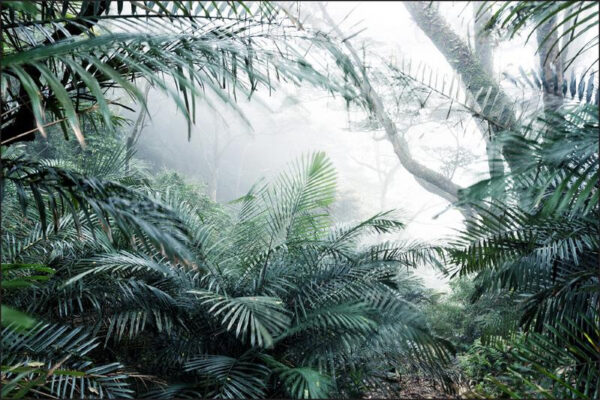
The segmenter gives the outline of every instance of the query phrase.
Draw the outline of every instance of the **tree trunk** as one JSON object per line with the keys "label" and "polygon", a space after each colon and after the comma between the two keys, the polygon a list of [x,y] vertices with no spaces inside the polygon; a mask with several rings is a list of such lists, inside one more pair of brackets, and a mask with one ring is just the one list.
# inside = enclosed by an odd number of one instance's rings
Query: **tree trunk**
{"label": "tree trunk", "polygon": [[[430,6],[428,2],[405,2],[405,6],[417,24],[430,39],[436,47],[445,57],[448,62],[461,77],[468,91],[476,95],[481,88],[481,92],[475,99],[483,109],[484,114],[489,115],[493,112],[498,113],[500,110],[500,120],[505,122],[505,126],[509,127],[515,124],[515,117],[511,110],[512,102],[501,89],[498,84],[486,71],[479,61],[472,53],[467,45],[450,27],[436,9]],[[493,89],[489,98],[497,98],[495,102],[488,101],[484,103],[489,88]]]}
{"label": "tree trunk", "polygon": [[[133,154],[133,148],[137,142],[140,136],[145,124],[145,120],[148,113],[146,107],[141,107],[139,113],[138,117],[130,134],[126,141],[126,170],[129,170],[129,161]],[[147,101],[149,92],[151,87],[150,83],[147,83],[144,90],[144,98],[147,103]]]}
{"label": "tree trunk", "polygon": [[539,49],[539,62],[543,86],[543,99],[545,112],[550,112],[555,111],[562,105],[563,101],[562,87],[564,78],[563,69],[563,59],[558,56],[559,46],[554,44],[558,41],[558,34],[556,30],[550,34],[555,25],[556,18],[552,17],[545,23],[540,26],[536,31],[537,40]]}
{"label": "tree trunk", "polygon": [[[513,110],[513,103],[486,69],[486,60],[482,63],[470,50],[467,44],[454,32],[435,8],[431,6],[429,2],[404,2],[405,6],[419,27],[429,38],[446,59],[450,65],[461,77],[467,89],[481,108],[484,115],[497,115],[502,124],[492,124],[492,133],[516,126],[516,120]],[[512,156],[507,146],[503,146],[501,152],[511,168],[519,162]],[[495,175],[497,168],[497,164],[493,167]],[[489,154],[496,154],[495,149]],[[494,136],[490,140],[495,141]],[[490,95],[487,93],[491,88]]]}
{"label": "tree trunk", "polygon": [[489,35],[490,32],[485,30],[486,22],[491,18],[491,14],[488,8],[477,16],[477,12],[479,5],[474,3],[473,5],[474,28],[475,26],[474,41],[475,55],[476,55],[483,69],[490,77],[494,77],[493,56],[493,50],[491,41]]}
{"label": "tree trunk", "polygon": [[210,199],[215,202],[217,201],[217,197],[218,177],[218,173],[219,172],[215,171],[209,177],[207,184],[207,193]]}
{"label": "tree trunk", "polygon": [[[489,35],[489,31],[485,31],[486,22],[491,18],[491,14],[488,8],[481,15],[477,15],[478,5],[473,3],[473,12],[475,31],[474,39],[475,47],[475,53],[485,73],[492,77],[494,76],[493,59],[493,50],[491,41]],[[486,152],[488,159],[488,165],[489,173],[491,178],[501,177],[504,173],[504,166],[501,151],[501,147],[495,139],[495,134],[494,127],[488,123],[480,121],[479,125],[486,144]]]}
{"label": "tree trunk", "polygon": [[220,161],[222,153],[219,144],[219,137],[218,132],[214,131],[214,139],[212,145],[212,153],[210,157],[206,158],[210,160],[208,167],[209,175],[207,181],[207,191],[209,196],[211,200],[216,202],[217,198],[218,186],[218,180],[220,164]]}

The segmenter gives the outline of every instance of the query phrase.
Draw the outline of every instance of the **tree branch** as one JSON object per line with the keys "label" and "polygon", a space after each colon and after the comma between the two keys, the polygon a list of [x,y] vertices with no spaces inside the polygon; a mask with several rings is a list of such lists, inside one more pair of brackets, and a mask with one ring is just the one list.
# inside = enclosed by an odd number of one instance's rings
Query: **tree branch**
{"label": "tree branch", "polygon": [[[402,166],[415,177],[420,185],[427,190],[451,202],[458,201],[458,191],[462,188],[441,174],[421,164],[413,158],[410,152],[408,143],[398,132],[396,126],[385,110],[381,99],[370,83],[365,70],[361,68],[362,74],[362,78],[359,83],[362,94],[367,101],[371,106],[371,110],[379,122],[384,128],[387,138],[390,142]],[[358,66],[362,65],[360,57],[349,41],[345,41],[344,44],[350,53],[355,64]],[[343,37],[339,29],[328,14],[323,5],[319,4],[324,17],[339,37]]]}

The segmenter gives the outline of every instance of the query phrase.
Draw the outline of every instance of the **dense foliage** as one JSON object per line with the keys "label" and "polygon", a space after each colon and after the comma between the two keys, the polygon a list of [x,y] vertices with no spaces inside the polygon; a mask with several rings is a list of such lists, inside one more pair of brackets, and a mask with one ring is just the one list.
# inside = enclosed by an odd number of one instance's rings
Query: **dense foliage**
{"label": "dense foliage", "polygon": [[[503,185],[509,182],[512,187],[511,196],[504,202],[492,200],[479,207],[479,216],[467,222],[467,228],[456,240],[449,254],[461,274],[475,273],[474,281],[477,286],[477,295],[498,291],[506,291],[519,294],[519,325],[522,331],[532,333],[523,341],[511,342],[511,348],[503,352],[521,362],[504,372],[498,383],[509,394],[517,397],[530,396],[542,390],[556,397],[597,397],[600,393],[600,386],[597,377],[600,370],[599,326],[600,286],[598,271],[599,244],[598,209],[598,161],[599,131],[597,107],[582,106],[547,115],[539,123],[517,135],[508,132],[505,140],[516,141],[521,168],[512,170],[510,175],[481,182],[471,188],[465,196],[465,202],[491,195],[497,191],[498,179]],[[500,383],[504,378],[520,380],[528,384],[526,390],[514,393],[514,386]]]}
{"label": "dense foliage", "polygon": [[[405,227],[392,212],[381,212],[363,221],[340,225],[335,222],[336,175],[332,164],[322,151],[302,157],[269,183],[258,181],[246,195],[225,205],[208,199],[205,188],[169,170],[153,175],[134,155],[134,142],[117,110],[131,106],[115,99],[124,93],[144,109],[147,100],[137,85],[143,80],[169,95],[192,125],[197,101],[208,90],[233,107],[238,94],[250,97],[260,85],[271,90],[278,79],[323,87],[364,108],[373,124],[384,127],[401,162],[413,173],[423,173],[429,185],[447,182],[449,175],[418,166],[385,109],[386,96],[377,96],[375,84],[349,41],[306,30],[286,9],[269,3],[213,2],[2,2],[2,167],[0,189],[2,200],[2,304],[2,398],[160,398],[359,397],[375,391],[394,398],[396,392],[385,392],[390,377],[424,375],[449,394],[521,398],[600,398],[600,318],[598,149],[599,143],[598,94],[590,68],[577,79],[545,67],[533,87],[543,91],[544,107],[513,118],[519,103],[495,106],[500,88],[484,88],[455,106],[488,124],[500,157],[488,178],[462,190],[450,181],[443,196],[464,213],[464,228],[441,245],[388,239]],[[512,37],[526,27],[533,33],[562,13],[574,23],[559,38],[555,30],[539,35],[539,49],[569,33],[597,27],[598,14],[588,2],[508,2],[500,6],[484,1],[475,16],[494,10],[484,26]],[[403,65],[384,65],[395,90],[438,95],[454,102],[454,78],[448,89]],[[421,265],[434,266],[451,275],[450,293],[438,294],[424,288],[410,270]],[[324,60],[332,58],[340,74],[309,64],[295,45],[305,39]],[[596,36],[567,61],[569,65],[598,40]],[[412,5],[413,17],[423,11]]]}
{"label": "dense foliage", "polygon": [[[126,224],[119,230],[108,227],[114,221],[128,217],[116,212],[102,223],[102,214],[85,216],[85,211],[52,208],[53,223],[44,227],[39,209],[29,207],[23,215],[16,195],[8,197],[3,203],[3,278],[14,283],[35,281],[41,269],[48,274],[43,285],[29,285],[6,296],[5,302],[46,322],[37,324],[25,334],[12,324],[4,328],[3,344],[8,365],[4,395],[14,396],[26,386],[22,379],[35,384],[36,390],[59,396],[64,393],[103,393],[117,397],[128,395],[258,397],[268,395],[319,398],[347,389],[346,377],[349,372],[367,377],[392,368],[400,360],[412,359],[415,367],[441,374],[440,367],[448,357],[450,347],[429,333],[424,319],[403,295],[403,282],[411,284],[409,272],[399,272],[398,266],[411,267],[431,260],[432,250],[415,243],[383,243],[366,247],[359,245],[364,234],[392,232],[403,227],[386,212],[351,226],[332,227],[327,209],[334,200],[335,175],[329,160],[320,152],[300,161],[271,185],[257,185],[250,193],[225,209],[209,201],[198,189],[169,172],[152,181],[133,168],[125,170],[125,152],[95,151],[90,141],[85,164],[75,159],[28,161],[34,150],[28,148],[5,160],[12,170],[22,165],[89,183],[86,177],[98,164],[106,167],[90,186],[104,188],[125,186],[135,198],[127,203],[129,207],[145,201],[161,212],[160,237],[176,238],[187,245],[180,259],[152,240],[151,216],[138,214],[132,223],[144,221],[141,232]],[[149,381],[149,390],[133,383],[136,376]],[[385,354],[386,361],[372,365],[375,354]],[[6,194],[18,190],[10,182],[3,187]],[[48,385],[35,381],[48,375]],[[56,351],[46,354],[49,345]],[[40,193],[47,202],[51,196]],[[174,225],[165,225],[169,217]]]}

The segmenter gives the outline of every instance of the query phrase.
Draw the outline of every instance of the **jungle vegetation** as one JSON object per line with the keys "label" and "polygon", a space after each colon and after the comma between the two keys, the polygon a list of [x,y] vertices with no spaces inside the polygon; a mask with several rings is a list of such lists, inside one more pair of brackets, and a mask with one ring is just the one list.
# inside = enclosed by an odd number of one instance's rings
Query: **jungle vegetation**
{"label": "jungle vegetation", "polygon": [[[566,73],[587,51],[597,51],[598,36],[580,46],[576,38],[599,27],[596,2],[469,2],[478,30],[475,49],[466,46],[431,2],[406,2],[407,11],[457,72],[449,80],[407,60],[367,64],[366,58],[321,8],[332,30],[323,32],[297,19],[291,2],[89,1],[0,2],[2,25],[1,243],[2,279],[1,374],[3,398],[360,398],[376,391],[380,396],[398,397],[397,386],[416,376],[432,381],[440,396],[534,398],[600,398],[600,305],[598,153],[599,142],[597,60],[580,75]],[[190,135],[201,99],[217,98],[243,116],[236,99],[252,97],[256,90],[276,90],[282,82],[316,87],[366,115],[369,129],[381,131],[405,169],[426,189],[461,211],[465,224],[456,234],[439,243],[396,239],[406,224],[395,210],[380,210],[361,222],[337,223],[331,210],[336,201],[336,171],[326,153],[316,152],[291,160],[275,179],[256,182],[246,195],[227,203],[217,202],[206,188],[171,170],[151,174],[135,148],[142,135],[120,111],[131,110],[143,114],[149,102],[148,87],[161,91],[177,105],[188,124],[188,131],[173,134]],[[488,177],[466,188],[458,185],[447,171],[437,171],[419,161],[402,134],[406,114],[424,106],[430,97],[447,106],[447,117],[464,112],[476,119],[486,142]],[[511,78],[515,85],[536,93],[542,101],[533,108],[512,99],[491,73],[490,35],[501,35],[505,41],[521,33],[536,41],[540,59],[539,72]],[[444,295],[425,287],[412,271],[425,265],[449,276],[451,290]]]}

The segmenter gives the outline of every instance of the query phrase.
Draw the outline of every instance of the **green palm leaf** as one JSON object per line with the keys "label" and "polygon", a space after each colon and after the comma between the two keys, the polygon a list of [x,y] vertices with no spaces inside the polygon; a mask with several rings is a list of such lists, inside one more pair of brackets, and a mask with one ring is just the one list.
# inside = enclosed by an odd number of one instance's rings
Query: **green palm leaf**
{"label": "green palm leaf", "polygon": [[188,361],[185,365],[186,371],[192,371],[200,375],[206,382],[206,386],[213,388],[208,394],[209,397],[236,398],[259,398],[264,396],[264,391],[265,387],[264,380],[270,371],[264,365],[242,359],[216,355],[206,355]]}
{"label": "green palm leaf", "polygon": [[196,296],[207,309],[212,317],[220,319],[220,324],[229,331],[235,332],[235,336],[245,340],[249,337],[249,341],[252,346],[256,346],[270,348],[273,343],[273,337],[277,335],[289,325],[289,317],[281,300],[275,298],[263,296],[243,297],[230,297],[212,292],[201,290],[192,290],[187,292]]}

